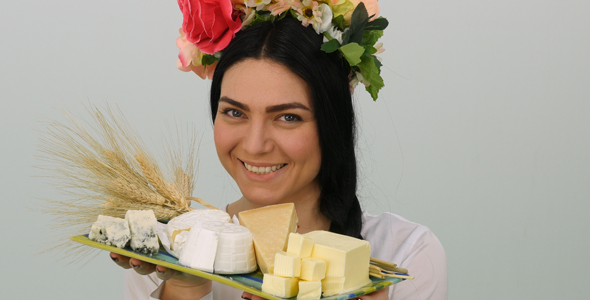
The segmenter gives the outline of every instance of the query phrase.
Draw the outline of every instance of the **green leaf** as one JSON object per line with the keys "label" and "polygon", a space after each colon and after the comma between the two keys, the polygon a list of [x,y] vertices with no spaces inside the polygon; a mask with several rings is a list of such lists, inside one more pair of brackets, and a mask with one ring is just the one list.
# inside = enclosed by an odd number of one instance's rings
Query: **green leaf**
{"label": "green leaf", "polygon": [[348,27],[347,21],[345,19],[343,15],[340,15],[335,18],[333,18],[332,23],[333,25],[337,27],[341,30],[343,30]]}
{"label": "green leaf", "polygon": [[369,18],[366,8],[363,2],[360,2],[357,6],[353,12],[351,19],[351,24],[348,31],[344,34],[343,39],[343,44],[353,43],[362,44],[363,32],[365,31],[365,27],[368,22]]}
{"label": "green leaf", "polygon": [[210,65],[216,62],[217,60],[217,59],[214,55],[204,54],[201,61],[201,64],[204,66]]}
{"label": "green leaf", "polygon": [[380,75],[380,68],[377,67],[374,56],[370,55],[364,55],[361,57],[361,61],[358,66],[363,77],[369,84],[369,87],[366,88],[371,95],[374,100],[376,100],[378,92],[384,85],[382,77]]}
{"label": "green leaf", "polygon": [[365,49],[361,46],[356,43],[350,43],[341,47],[340,46],[340,50],[344,56],[351,66],[353,66],[358,65],[361,61],[361,57],[365,51]]}
{"label": "green leaf", "polygon": [[260,13],[257,11],[256,10],[254,18],[250,24],[249,23],[249,27],[256,24],[269,21],[271,17],[271,14],[268,12]]}
{"label": "green leaf", "polygon": [[383,31],[375,30],[373,31],[365,31],[363,35],[362,45],[367,45],[374,46],[379,39],[380,38],[383,36]]}
{"label": "green leaf", "polygon": [[332,39],[327,42],[322,44],[321,49],[323,51],[327,53],[331,53],[339,49],[340,47],[338,40],[334,39]]}
{"label": "green leaf", "polygon": [[365,30],[378,30],[382,31],[387,28],[388,24],[388,20],[382,17],[380,17],[376,19],[367,23]]}

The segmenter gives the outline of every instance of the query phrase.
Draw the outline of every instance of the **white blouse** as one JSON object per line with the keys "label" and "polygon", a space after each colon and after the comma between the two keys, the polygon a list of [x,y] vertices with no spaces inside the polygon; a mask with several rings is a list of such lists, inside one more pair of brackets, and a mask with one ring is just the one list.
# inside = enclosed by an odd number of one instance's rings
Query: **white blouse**
{"label": "white blouse", "polygon": [[[447,300],[447,276],[446,255],[440,242],[434,234],[425,226],[411,222],[397,215],[390,213],[385,213],[378,215],[363,213],[362,237],[370,242],[372,250],[371,256],[383,260],[395,263],[399,266],[408,270],[409,274],[416,278],[412,280],[407,280],[391,286],[389,292],[389,300]],[[125,270],[124,300],[149,299],[159,299],[161,290],[163,286],[162,281],[153,273],[149,275],[140,275],[132,269]],[[213,281],[213,291],[201,300],[241,300],[242,291]]]}

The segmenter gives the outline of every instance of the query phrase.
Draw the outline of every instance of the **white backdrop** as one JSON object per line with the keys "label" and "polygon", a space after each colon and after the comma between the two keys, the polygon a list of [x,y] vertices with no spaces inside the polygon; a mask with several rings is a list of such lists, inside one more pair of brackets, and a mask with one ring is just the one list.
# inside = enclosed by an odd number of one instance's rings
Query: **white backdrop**
{"label": "white backdrop", "polygon": [[[384,38],[383,75],[386,85],[375,104],[360,87],[356,93],[359,123],[359,154],[361,161],[361,194],[364,208],[373,213],[388,210],[430,227],[439,237],[447,251],[449,271],[449,299],[589,299],[588,279],[590,239],[590,125],[590,17],[590,2],[566,0],[474,1],[381,1],[382,13],[391,22]],[[4,299],[121,299],[121,272],[103,251],[86,265],[67,265],[50,255],[34,256],[43,243],[51,240],[45,229],[51,217],[30,211],[40,203],[39,198],[60,198],[32,166],[40,164],[34,157],[44,120],[62,119],[61,109],[82,113],[84,103],[116,103],[149,143],[157,144],[167,121],[178,120],[195,122],[203,137],[200,147],[200,176],[195,194],[220,206],[238,198],[239,192],[216,159],[207,104],[209,82],[176,70],[176,39],[182,16],[175,1],[111,1],[3,1],[0,5],[0,177],[2,241],[0,282]]]}

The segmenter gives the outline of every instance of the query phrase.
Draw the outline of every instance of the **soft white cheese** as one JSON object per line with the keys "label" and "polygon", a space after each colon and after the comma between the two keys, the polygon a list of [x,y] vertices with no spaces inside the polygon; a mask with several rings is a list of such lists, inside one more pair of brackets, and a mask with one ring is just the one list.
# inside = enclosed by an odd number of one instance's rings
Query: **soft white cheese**
{"label": "soft white cheese", "polygon": [[115,246],[119,248],[124,248],[127,244],[130,239],[130,232],[128,222],[124,219],[107,216],[99,215],[97,221],[93,224],[90,232],[88,237],[92,240],[109,245]]}
{"label": "soft white cheese", "polygon": [[245,227],[231,223],[210,221],[197,223],[190,228],[186,242],[180,245],[179,263],[189,267],[209,272],[213,272],[221,274],[232,274],[247,273],[256,270],[256,262],[251,233]]}
{"label": "soft white cheese", "polygon": [[167,231],[171,249],[174,255],[180,256],[180,250],[182,246],[188,239],[190,228],[196,224],[199,223],[211,221],[226,222],[231,222],[231,218],[226,212],[216,209],[197,209],[180,215],[170,220],[167,225]]}
{"label": "soft white cheese", "polygon": [[130,246],[134,251],[151,255],[158,253],[159,247],[157,232],[156,227],[157,222],[153,210],[128,210],[125,217],[128,222],[131,233],[131,237]]}

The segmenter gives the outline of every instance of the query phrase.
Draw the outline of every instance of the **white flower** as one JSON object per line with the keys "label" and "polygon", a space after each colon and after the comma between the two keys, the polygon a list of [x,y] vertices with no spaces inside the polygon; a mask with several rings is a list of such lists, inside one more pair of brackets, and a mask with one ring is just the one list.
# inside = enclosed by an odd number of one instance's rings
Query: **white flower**
{"label": "white flower", "polygon": [[[340,31],[340,29],[335,26],[331,26],[326,32],[334,39],[336,39],[341,45],[343,41],[343,39],[342,41],[343,35],[348,29],[347,27],[344,31]],[[325,36],[323,42],[328,42],[328,40]]]}
{"label": "white flower", "polygon": [[333,13],[329,5],[323,3],[318,6],[318,11],[322,12],[321,13],[321,22],[319,25],[317,22],[312,25],[316,32],[316,33],[320,34],[324,32],[329,30],[332,26],[332,23]]}

